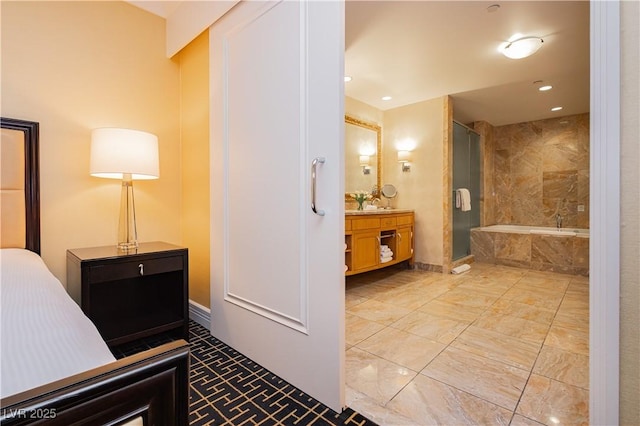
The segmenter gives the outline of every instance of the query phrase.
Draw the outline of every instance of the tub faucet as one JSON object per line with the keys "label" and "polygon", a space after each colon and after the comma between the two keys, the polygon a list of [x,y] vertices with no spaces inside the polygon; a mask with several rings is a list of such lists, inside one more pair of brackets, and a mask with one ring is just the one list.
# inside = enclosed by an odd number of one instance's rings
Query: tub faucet
{"label": "tub faucet", "polygon": [[556,222],[557,230],[561,230],[562,228],[562,216],[560,214],[556,214]]}

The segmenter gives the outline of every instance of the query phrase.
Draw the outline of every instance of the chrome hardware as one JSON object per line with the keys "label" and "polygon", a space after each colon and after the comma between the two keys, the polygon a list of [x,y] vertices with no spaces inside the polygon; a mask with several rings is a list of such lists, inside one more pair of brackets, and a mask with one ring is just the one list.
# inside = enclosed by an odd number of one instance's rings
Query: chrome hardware
{"label": "chrome hardware", "polygon": [[317,157],[312,160],[311,166],[311,182],[312,180],[311,189],[311,208],[314,213],[320,216],[325,216],[325,210],[318,210],[316,207],[316,174],[317,176],[316,168],[318,163],[322,164],[326,161],[324,157]]}
{"label": "chrome hardware", "polygon": [[557,230],[561,230],[562,229],[562,225],[563,221],[562,216],[559,214],[557,214],[556,217],[556,222]]}
{"label": "chrome hardware", "polygon": [[138,265],[139,269],[139,272],[142,277],[144,274],[144,266],[142,263]]}

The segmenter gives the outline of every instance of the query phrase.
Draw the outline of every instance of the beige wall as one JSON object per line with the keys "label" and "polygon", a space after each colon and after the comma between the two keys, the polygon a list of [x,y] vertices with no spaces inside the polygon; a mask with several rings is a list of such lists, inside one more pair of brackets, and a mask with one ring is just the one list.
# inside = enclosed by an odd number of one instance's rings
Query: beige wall
{"label": "beige wall", "polygon": [[[411,209],[415,210],[415,261],[422,264],[442,266],[444,262],[443,246],[444,242],[443,229],[444,223],[442,202],[443,198],[444,137],[445,109],[447,97],[435,99],[389,110],[383,112],[369,105],[348,97],[345,100],[345,110],[347,114],[364,121],[376,123],[382,126],[382,184],[389,183],[395,185],[398,190],[398,197],[392,201],[392,207]],[[411,172],[402,172],[400,163],[397,162],[397,152],[407,138],[413,140]],[[386,204],[384,198],[381,203]]]}
{"label": "beige wall", "polygon": [[210,307],[210,234],[209,143],[209,34],[208,29],[192,42],[179,53],[181,84],[181,128],[182,150],[182,206],[183,220],[182,224],[183,244],[188,247],[190,257],[189,274],[190,299],[206,307]]}
{"label": "beige wall", "polygon": [[633,1],[623,1],[621,5],[622,86],[621,97],[621,121],[622,125],[621,144],[621,234],[620,343],[620,425],[640,425],[640,327],[640,268],[637,255],[640,251],[640,121],[640,84],[639,80],[640,70],[639,54],[640,50],[640,3]]}
{"label": "beige wall", "polygon": [[[420,102],[415,104],[384,111],[383,140],[383,182],[395,185],[398,190],[398,196],[393,202],[394,207],[415,209],[414,260],[419,263],[440,266],[444,264],[443,243],[443,184],[444,152],[443,143],[446,97]],[[397,151],[408,138],[416,144],[412,151],[412,163],[410,172],[402,172],[401,166],[397,161]]]}
{"label": "beige wall", "polygon": [[90,132],[93,128],[109,126],[133,128],[154,133],[159,137],[160,161],[160,180],[135,182],[135,190],[139,240],[144,241],[161,240],[181,244],[181,196],[179,112],[179,69],[177,63],[165,57],[165,20],[122,2],[2,2],[1,30],[2,42],[1,104],[2,116],[40,122],[40,136],[42,257],[55,275],[66,284],[65,252],[70,248],[116,244],[120,193],[120,182],[113,180],[89,177]]}
{"label": "beige wall", "polygon": [[384,112],[370,105],[349,97],[345,97],[345,114],[361,120],[383,126]]}

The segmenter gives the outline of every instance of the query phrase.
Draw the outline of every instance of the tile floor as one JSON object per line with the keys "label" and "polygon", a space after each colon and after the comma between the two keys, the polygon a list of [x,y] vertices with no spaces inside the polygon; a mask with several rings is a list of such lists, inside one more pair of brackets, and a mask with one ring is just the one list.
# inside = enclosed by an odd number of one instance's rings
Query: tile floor
{"label": "tile floor", "polygon": [[589,301],[588,278],[548,272],[540,272],[474,262],[470,271],[457,276],[403,269],[386,269],[347,278],[346,303],[346,405],[382,425],[527,425],[588,424],[588,341]]}

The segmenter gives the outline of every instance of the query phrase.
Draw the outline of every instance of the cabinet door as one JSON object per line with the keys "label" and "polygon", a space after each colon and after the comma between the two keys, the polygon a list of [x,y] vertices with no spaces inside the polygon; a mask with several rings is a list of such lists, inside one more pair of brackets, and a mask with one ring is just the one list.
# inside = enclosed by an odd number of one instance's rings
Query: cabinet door
{"label": "cabinet door", "polygon": [[412,227],[404,227],[396,229],[396,256],[397,260],[405,260],[411,258],[413,252],[412,231]]}
{"label": "cabinet door", "polygon": [[379,252],[379,231],[371,231],[369,232],[360,232],[352,234],[352,267],[353,271],[374,267],[379,263],[380,250]]}

